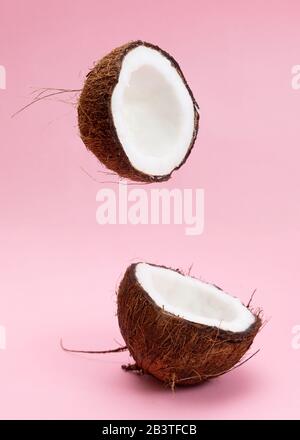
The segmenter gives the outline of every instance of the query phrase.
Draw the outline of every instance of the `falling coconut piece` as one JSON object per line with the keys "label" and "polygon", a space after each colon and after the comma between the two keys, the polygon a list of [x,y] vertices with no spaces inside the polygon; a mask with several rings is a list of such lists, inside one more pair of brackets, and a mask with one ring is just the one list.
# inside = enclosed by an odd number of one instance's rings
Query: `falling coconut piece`
{"label": "falling coconut piece", "polygon": [[104,164],[119,175],[135,181],[150,182],[168,180],[174,170],[179,168],[187,159],[192,149],[197,135],[199,116],[197,110],[198,106],[177,62],[169,54],[158,47],[142,41],[134,41],[115,49],[98,62],[88,75],[80,97],[78,108],[78,118],[81,137],[86,146]]}
{"label": "falling coconut piece", "polygon": [[262,324],[259,315],[255,315],[236,298],[231,296],[215,286],[182,274],[178,271],[163,267],[145,263],[136,263],[128,268],[118,290],[118,319],[121,332],[130,353],[136,364],[126,368],[149,373],[169,386],[195,384],[225,373],[238,363],[251,345]]}

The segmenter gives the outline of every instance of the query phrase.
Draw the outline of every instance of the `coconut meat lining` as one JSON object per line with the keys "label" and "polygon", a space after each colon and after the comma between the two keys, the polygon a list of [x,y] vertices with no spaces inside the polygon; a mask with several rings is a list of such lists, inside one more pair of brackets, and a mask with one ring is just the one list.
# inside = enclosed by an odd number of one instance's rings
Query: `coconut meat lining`
{"label": "coconut meat lining", "polygon": [[248,329],[255,320],[254,315],[242,304],[238,298],[233,297],[214,286],[203,282],[189,276],[184,276],[173,270],[151,265],[146,263],[137,263],[135,273],[138,282],[157,305],[166,311],[189,321],[219,328],[226,331],[237,332],[242,332]]}
{"label": "coconut meat lining", "polygon": [[194,130],[194,105],[189,92],[181,77],[168,58],[157,50],[141,45],[129,51],[123,60],[117,84],[113,91],[111,101],[111,109],[115,128],[120,142],[132,166],[139,171],[149,175],[162,176],[170,174],[175,168],[181,164],[192,142]]}

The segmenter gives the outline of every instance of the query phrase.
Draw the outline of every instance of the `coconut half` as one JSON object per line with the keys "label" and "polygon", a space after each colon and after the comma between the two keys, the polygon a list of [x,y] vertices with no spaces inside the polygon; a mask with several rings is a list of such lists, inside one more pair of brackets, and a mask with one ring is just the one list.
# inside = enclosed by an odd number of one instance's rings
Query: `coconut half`
{"label": "coconut half", "polygon": [[249,348],[261,326],[261,317],[242,304],[240,300],[224,292],[217,287],[181,273],[177,270],[146,263],[136,263],[128,268],[118,290],[118,315],[120,330],[130,352],[136,363],[136,368],[152,375],[170,385],[185,385],[199,383],[210,378],[216,377],[230,370],[239,361]]}
{"label": "coconut half", "polygon": [[81,137],[87,148],[93,152],[100,161],[120,176],[133,180],[147,182],[168,180],[174,170],[179,168],[185,161],[190,153],[195,141],[198,129],[198,106],[177,62],[169,54],[158,47],[142,41],[134,41],[115,49],[98,62],[88,75],[80,97],[78,108],[78,118]]}

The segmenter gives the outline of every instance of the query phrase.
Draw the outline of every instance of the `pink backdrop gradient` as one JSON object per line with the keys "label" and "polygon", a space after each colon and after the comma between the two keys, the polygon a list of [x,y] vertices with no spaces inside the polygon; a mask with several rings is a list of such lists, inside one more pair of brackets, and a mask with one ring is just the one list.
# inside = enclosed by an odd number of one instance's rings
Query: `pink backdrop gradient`
{"label": "pink backdrop gradient", "polygon": [[[178,1],[96,0],[14,1],[2,0],[0,6],[0,65],[6,66],[7,90],[0,90],[1,161],[0,186],[0,324],[7,328],[7,349],[0,351],[0,418],[171,418],[300,418],[300,351],[291,349],[292,327],[300,322],[300,207],[299,196],[300,92],[291,89],[291,67],[300,63],[300,1]],[[116,46],[133,39],[148,40],[168,50],[180,63],[201,108],[200,132],[191,158],[164,187],[171,188],[205,188],[205,230],[201,236],[187,237],[182,226],[99,226],[96,222],[96,193],[103,186],[117,188],[115,184],[98,183],[83,172],[82,167],[100,182],[107,179],[104,169],[84,147],[78,135],[75,106],[55,100],[42,101],[11,120],[11,114],[30,101],[32,88],[48,87],[81,88],[86,73],[96,60]],[[122,372],[119,365],[130,360],[127,353],[103,356],[81,356],[64,353],[59,346],[60,336],[69,347],[100,349],[111,348],[122,342],[116,318],[115,289],[127,264],[138,259],[187,269],[193,263],[192,274],[220,285],[246,302],[257,287],[254,304],[263,308],[269,323],[258,336],[253,349],[261,348],[261,352],[244,366],[201,387],[179,389],[173,394],[149,377],[140,377]]]}

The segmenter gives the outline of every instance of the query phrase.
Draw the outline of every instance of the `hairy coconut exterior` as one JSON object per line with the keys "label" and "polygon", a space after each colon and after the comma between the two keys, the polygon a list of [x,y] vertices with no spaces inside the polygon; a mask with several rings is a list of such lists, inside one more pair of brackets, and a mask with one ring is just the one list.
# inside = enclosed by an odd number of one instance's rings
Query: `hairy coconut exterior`
{"label": "hairy coconut exterior", "polygon": [[128,349],[138,368],[169,385],[187,385],[196,384],[225,373],[231,369],[242,357],[250,347],[261,325],[261,319],[257,315],[254,323],[245,332],[235,333],[187,321],[165,311],[156,305],[151,298],[138,282],[135,273],[136,263],[128,268],[120,285],[117,297],[119,326]]}
{"label": "hairy coconut exterior", "polygon": [[198,131],[199,115],[197,110],[198,106],[178,64],[169,54],[158,47],[149,43],[141,41],[134,41],[117,48],[100,60],[88,74],[79,100],[78,109],[78,120],[81,137],[87,148],[108,168],[112,170],[122,177],[128,178],[135,181],[147,182],[164,181],[170,178],[171,174],[163,176],[153,176],[145,174],[135,169],[130,162],[120,142],[114,125],[111,107],[111,99],[113,91],[118,81],[123,59],[129,51],[141,45],[152,48],[158,51],[167,58],[176,69],[183,81],[192,99],[194,106],[194,131],[192,140],[185,157],[177,169],[186,161],[193,147]]}

